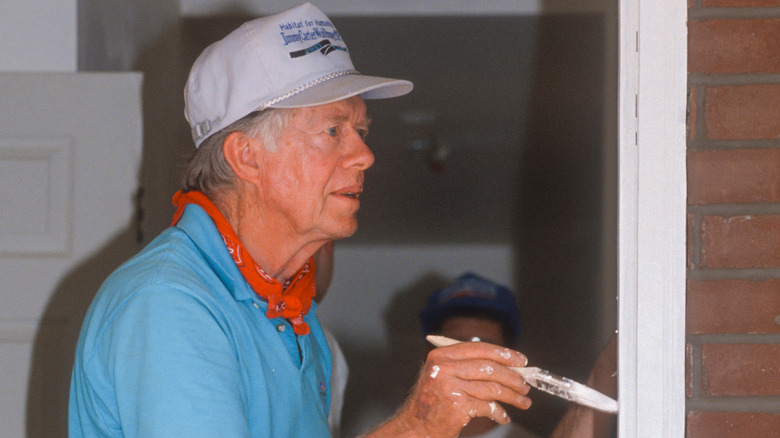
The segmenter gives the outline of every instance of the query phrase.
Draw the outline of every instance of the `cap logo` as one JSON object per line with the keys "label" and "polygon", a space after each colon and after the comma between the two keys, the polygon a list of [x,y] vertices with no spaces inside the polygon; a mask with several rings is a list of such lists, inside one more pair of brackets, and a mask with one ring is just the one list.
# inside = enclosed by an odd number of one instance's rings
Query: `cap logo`
{"label": "cap logo", "polygon": [[283,23],[279,25],[280,32],[284,45],[288,45],[292,43],[303,43],[309,41],[313,41],[326,39],[343,41],[342,37],[333,24],[329,20],[311,19],[302,20]]}
{"label": "cap logo", "polygon": [[318,43],[311,46],[307,48],[289,53],[290,57],[294,59],[295,58],[301,57],[317,51],[319,50],[322,54],[322,55],[326,55],[330,53],[335,50],[340,50],[348,52],[347,48],[342,46],[338,46],[332,45],[328,39],[324,39]]}

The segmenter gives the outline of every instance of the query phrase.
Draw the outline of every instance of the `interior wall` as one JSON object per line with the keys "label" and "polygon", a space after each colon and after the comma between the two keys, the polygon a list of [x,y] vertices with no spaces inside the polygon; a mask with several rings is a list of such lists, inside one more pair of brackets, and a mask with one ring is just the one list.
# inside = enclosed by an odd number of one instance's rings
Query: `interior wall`
{"label": "interior wall", "polygon": [[331,287],[318,312],[322,322],[339,340],[350,368],[342,422],[345,437],[355,436],[386,419],[400,406],[412,385],[427,350],[421,334],[418,316],[429,293],[467,271],[478,273],[497,282],[508,285],[513,284],[514,268],[514,254],[510,244],[430,244],[426,245],[352,244],[347,240],[336,244],[334,251],[335,268]]}
{"label": "interior wall", "polygon": [[[339,17],[336,23],[349,46],[359,70],[369,73],[394,75],[412,80],[417,88],[409,96],[369,106],[376,119],[370,137],[378,161],[367,175],[367,195],[360,214],[360,231],[345,243],[359,245],[405,243],[410,261],[422,245],[438,245],[439,255],[430,254],[433,264],[440,263],[445,273],[447,254],[468,243],[484,250],[494,243],[511,249],[511,271],[501,276],[516,292],[525,324],[521,348],[536,365],[584,381],[596,355],[615,323],[615,292],[604,291],[603,273],[612,264],[601,243],[615,230],[603,229],[613,201],[605,197],[603,187],[610,178],[603,165],[615,157],[604,136],[607,90],[606,17],[599,15],[557,15],[540,17],[389,17],[383,18]],[[358,424],[382,418],[396,409],[413,381],[413,368],[374,379],[360,369],[350,374],[361,386],[349,392],[345,411],[347,427],[355,426],[353,415],[362,416]],[[409,147],[414,141],[414,130],[402,122],[412,109],[434,118],[428,127],[450,150],[443,173],[431,173]],[[406,358],[405,364],[419,362],[419,327],[415,326],[373,344],[371,348],[353,346],[345,339],[347,353],[354,363],[366,364],[372,357]],[[512,414],[527,427],[546,436],[568,406],[566,402],[535,391],[533,410]],[[435,284],[419,274],[417,289],[396,285],[387,292],[394,297],[417,294],[417,298],[397,301],[395,310],[415,315]],[[382,415],[378,414],[380,403],[373,394],[384,394],[397,403]],[[372,313],[384,316],[388,308],[380,298]],[[356,271],[352,279],[375,275],[373,268]],[[478,266],[479,254],[465,261]],[[505,50],[507,40],[512,42],[512,51]]]}
{"label": "interior wall", "polygon": [[29,0],[22,2],[0,2],[0,72],[72,72],[76,71],[77,53],[77,0]]}
{"label": "interior wall", "polygon": [[[605,36],[606,21],[604,16],[558,16],[541,19],[538,25],[533,75],[533,91],[528,103],[527,133],[522,142],[523,153],[520,161],[517,217],[513,224],[514,242],[517,253],[518,289],[523,292],[519,299],[521,308],[526,309],[523,350],[536,365],[581,382],[585,381],[598,352],[615,326],[614,311],[616,291],[604,291],[600,274],[612,264],[600,243],[615,231],[603,228],[607,206],[611,201],[603,192],[604,182],[609,179],[602,166],[609,158],[609,148],[604,139],[604,109],[606,105],[606,84],[601,80],[606,64]],[[536,396],[534,411],[519,412],[516,417],[546,436],[568,406],[565,401],[545,395]]]}
{"label": "interior wall", "polygon": [[[543,13],[573,13],[577,14],[599,12],[616,6],[609,0],[592,0],[585,2],[578,0],[492,0],[488,2],[454,2],[450,0],[427,0],[423,2],[411,0],[399,0],[392,2],[381,0],[320,0],[313,2],[329,16],[345,16],[354,15],[358,16],[395,15],[413,16],[428,15],[440,16],[445,15],[537,15]],[[190,17],[220,14],[232,10],[241,10],[253,15],[263,15],[276,12],[300,3],[298,0],[268,0],[261,2],[250,0],[180,0],[182,14]]]}
{"label": "interior wall", "polygon": [[78,0],[78,33],[79,48],[78,65],[79,71],[138,71],[143,73],[143,96],[144,150],[137,191],[139,210],[135,219],[137,224],[136,239],[139,243],[147,243],[169,225],[173,210],[171,196],[179,186],[180,166],[193,151],[192,143],[183,113],[184,64],[182,60],[182,50],[180,4],[178,0]]}

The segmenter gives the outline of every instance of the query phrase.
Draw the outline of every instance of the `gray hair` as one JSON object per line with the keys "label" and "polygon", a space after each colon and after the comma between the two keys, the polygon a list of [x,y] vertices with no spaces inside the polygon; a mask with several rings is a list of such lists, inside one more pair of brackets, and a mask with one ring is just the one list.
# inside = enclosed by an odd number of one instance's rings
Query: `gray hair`
{"label": "gray hair", "polygon": [[276,142],[279,137],[290,121],[293,109],[276,109],[272,108],[251,113],[207,138],[196,150],[185,167],[182,182],[182,191],[200,191],[207,195],[211,195],[220,190],[234,186],[236,176],[223,154],[223,143],[229,134],[237,131],[260,139],[267,150],[272,151],[276,150]]}

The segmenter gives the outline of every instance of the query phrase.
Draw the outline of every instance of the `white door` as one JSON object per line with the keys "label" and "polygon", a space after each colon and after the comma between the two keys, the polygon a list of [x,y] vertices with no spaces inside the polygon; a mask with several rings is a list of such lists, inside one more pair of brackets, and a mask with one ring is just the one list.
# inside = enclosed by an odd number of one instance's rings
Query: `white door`
{"label": "white door", "polygon": [[101,281],[119,263],[139,249],[135,239],[135,199],[142,152],[141,77],[140,73],[9,73],[0,76],[0,436],[10,438],[65,437],[69,377],[75,345],[82,318]]}

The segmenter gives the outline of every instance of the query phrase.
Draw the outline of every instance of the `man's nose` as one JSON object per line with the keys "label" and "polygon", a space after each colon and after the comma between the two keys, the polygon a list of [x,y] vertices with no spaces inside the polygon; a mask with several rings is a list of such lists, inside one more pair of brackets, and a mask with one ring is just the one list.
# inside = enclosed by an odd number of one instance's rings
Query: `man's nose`
{"label": "man's nose", "polygon": [[361,136],[355,133],[353,138],[350,139],[351,143],[350,152],[345,162],[345,167],[355,167],[361,170],[365,170],[371,167],[375,160],[374,154],[365,142]]}

